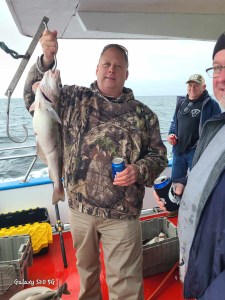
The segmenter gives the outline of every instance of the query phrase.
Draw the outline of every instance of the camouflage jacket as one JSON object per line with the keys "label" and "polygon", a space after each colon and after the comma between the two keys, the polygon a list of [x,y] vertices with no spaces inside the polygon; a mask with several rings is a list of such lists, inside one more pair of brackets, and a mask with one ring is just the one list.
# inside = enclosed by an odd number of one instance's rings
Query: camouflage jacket
{"label": "camouflage jacket", "polygon": [[[69,205],[73,209],[92,215],[111,218],[128,219],[135,219],[140,215],[144,194],[144,186],[151,187],[154,181],[165,168],[167,164],[166,149],[161,139],[158,119],[155,113],[142,103],[134,99],[133,91],[125,87],[121,96],[116,99],[110,99],[102,95],[98,89],[96,81],[89,88],[78,86],[63,86],[61,92],[61,108],[60,108],[62,123],[65,176],[65,182]],[[126,164],[136,164],[139,170],[139,175],[136,183],[128,187],[114,186],[113,182],[111,166],[114,157],[122,157]],[[25,85],[24,94],[25,103],[28,110],[35,98],[31,88],[33,83],[41,79],[42,76],[33,65],[28,75]]]}

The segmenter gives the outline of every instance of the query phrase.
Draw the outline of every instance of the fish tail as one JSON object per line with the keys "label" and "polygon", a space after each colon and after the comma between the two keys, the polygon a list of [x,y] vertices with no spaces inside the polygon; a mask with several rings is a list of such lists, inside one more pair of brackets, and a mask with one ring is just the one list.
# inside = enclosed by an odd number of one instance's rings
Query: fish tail
{"label": "fish tail", "polygon": [[57,297],[61,297],[63,293],[64,294],[70,295],[70,293],[67,287],[67,283],[65,283],[61,286],[60,286],[56,294]]}
{"label": "fish tail", "polygon": [[62,183],[58,186],[54,185],[53,195],[52,198],[52,203],[54,204],[56,204],[60,201],[65,201],[65,195],[64,188],[62,184]]}

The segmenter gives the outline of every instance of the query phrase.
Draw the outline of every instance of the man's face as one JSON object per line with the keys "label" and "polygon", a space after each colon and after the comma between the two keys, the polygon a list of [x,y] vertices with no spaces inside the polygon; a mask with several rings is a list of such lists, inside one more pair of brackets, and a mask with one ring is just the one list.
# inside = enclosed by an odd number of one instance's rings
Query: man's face
{"label": "man's face", "polygon": [[122,92],[124,85],[125,80],[128,78],[128,74],[127,65],[124,55],[119,49],[115,48],[108,48],[103,54],[100,58],[99,63],[96,70],[98,89],[106,96],[113,97],[118,97]]}
{"label": "man's face", "polygon": [[195,100],[199,98],[203,93],[206,87],[206,85],[202,83],[200,83],[200,84],[193,81],[191,81],[190,83],[189,81],[187,88],[187,92],[189,96],[190,101],[191,100]]}
{"label": "man's face", "polygon": [[[221,106],[225,109],[225,70],[224,67],[219,75],[218,73],[218,77],[214,78],[213,79],[213,88],[214,94]],[[213,67],[220,66],[224,66],[225,64],[225,49],[222,50],[218,52],[217,52],[214,58],[213,65]]]}

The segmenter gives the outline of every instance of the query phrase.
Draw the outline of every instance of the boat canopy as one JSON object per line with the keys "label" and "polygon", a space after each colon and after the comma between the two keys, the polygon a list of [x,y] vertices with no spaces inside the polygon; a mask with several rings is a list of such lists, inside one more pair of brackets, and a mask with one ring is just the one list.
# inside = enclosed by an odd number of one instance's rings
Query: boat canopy
{"label": "boat canopy", "polygon": [[225,0],[111,0],[28,0],[6,0],[14,21],[22,35],[33,37],[40,23],[45,15],[49,20],[49,28],[58,30],[58,37],[64,39],[176,39],[191,39],[215,41],[225,28]]}

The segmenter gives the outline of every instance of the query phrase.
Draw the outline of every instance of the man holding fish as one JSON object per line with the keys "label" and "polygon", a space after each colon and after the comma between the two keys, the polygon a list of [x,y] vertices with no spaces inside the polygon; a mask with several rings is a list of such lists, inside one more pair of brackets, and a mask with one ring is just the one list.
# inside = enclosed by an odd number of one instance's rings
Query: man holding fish
{"label": "man holding fish", "polygon": [[[104,47],[99,59],[96,70],[97,80],[92,83],[90,88],[74,85],[60,87],[59,103],[56,105],[61,121],[63,161],[65,172],[64,179],[68,199],[70,218],[70,226],[77,258],[77,267],[80,277],[80,288],[79,299],[86,299],[97,300],[102,299],[99,274],[101,270],[99,260],[100,249],[99,245],[101,241],[103,248],[108,288],[110,299],[116,299],[143,300],[142,255],[142,241],[139,217],[142,208],[145,186],[152,186],[155,180],[165,168],[167,164],[166,149],[161,139],[158,118],[148,107],[135,99],[132,90],[123,86],[128,76],[128,50],[119,44],[111,44]],[[57,31],[52,32],[45,30],[40,40],[43,51],[41,58],[37,63],[39,67],[33,66],[30,71],[26,80],[24,96],[27,109],[29,109],[35,98],[33,90],[43,76],[42,72],[48,72],[54,64],[54,57],[58,50]],[[125,162],[125,169],[113,179],[112,172],[112,160],[119,157]],[[54,102],[51,95],[47,95],[48,101]],[[44,88],[42,92],[46,97]]]}

